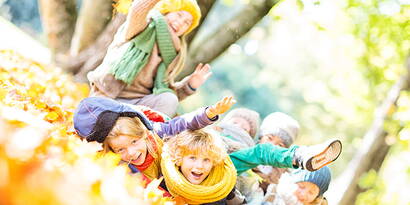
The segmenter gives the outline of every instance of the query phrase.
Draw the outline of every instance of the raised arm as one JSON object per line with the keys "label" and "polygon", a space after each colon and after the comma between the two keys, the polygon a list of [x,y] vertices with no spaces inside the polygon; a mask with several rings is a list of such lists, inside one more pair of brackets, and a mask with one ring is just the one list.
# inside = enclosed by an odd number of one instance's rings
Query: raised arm
{"label": "raised arm", "polygon": [[225,97],[214,105],[210,106],[206,108],[202,108],[190,113],[182,115],[164,123],[154,123],[154,129],[160,137],[171,136],[175,135],[183,131],[188,130],[195,130],[203,128],[213,123],[218,120],[218,115],[222,114],[228,110],[236,101],[231,97]]}
{"label": "raised arm", "polygon": [[210,64],[205,64],[199,63],[194,72],[190,75],[185,77],[184,79],[179,82],[176,82],[174,85],[178,98],[181,101],[187,97],[191,95],[212,75],[211,68]]}
{"label": "raised arm", "polygon": [[161,138],[167,136],[172,136],[186,130],[195,130],[203,128],[213,123],[218,120],[218,116],[217,116],[213,118],[209,118],[206,114],[206,109],[208,108],[201,108],[197,110],[196,111],[179,116],[174,118],[169,121],[162,123],[154,123],[154,129],[156,132]]}
{"label": "raised arm", "polygon": [[147,19],[146,19],[149,12],[160,0],[134,0],[129,10],[125,24],[126,33],[125,36],[126,40],[130,40],[131,39],[146,28],[148,24],[149,23]]}

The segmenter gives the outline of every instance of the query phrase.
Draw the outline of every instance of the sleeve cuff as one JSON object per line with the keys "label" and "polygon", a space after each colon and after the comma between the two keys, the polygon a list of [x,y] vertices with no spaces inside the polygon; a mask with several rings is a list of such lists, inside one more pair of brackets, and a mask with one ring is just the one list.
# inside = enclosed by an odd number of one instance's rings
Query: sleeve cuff
{"label": "sleeve cuff", "polygon": [[188,81],[187,85],[190,90],[195,91],[197,90],[197,88],[193,88],[189,83]]}
{"label": "sleeve cuff", "polygon": [[219,119],[219,115],[214,116],[216,117],[210,118],[208,117],[206,113],[206,110],[208,107],[209,106],[205,107],[204,112],[205,115],[207,119],[213,122],[217,121]]}

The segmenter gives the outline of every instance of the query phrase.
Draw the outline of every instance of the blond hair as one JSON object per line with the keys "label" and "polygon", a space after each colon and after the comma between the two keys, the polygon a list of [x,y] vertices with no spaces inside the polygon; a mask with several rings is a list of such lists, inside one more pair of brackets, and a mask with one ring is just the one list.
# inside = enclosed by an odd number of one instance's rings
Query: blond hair
{"label": "blond hair", "polygon": [[183,35],[180,40],[181,40],[181,45],[179,53],[180,54],[176,57],[178,58],[176,62],[170,64],[170,69],[168,69],[168,75],[166,81],[173,85],[175,84],[175,79],[178,75],[184,68],[185,64],[185,60],[187,56],[187,44],[185,35]]}
{"label": "blond hair", "polygon": [[208,130],[196,130],[194,131],[185,131],[181,133],[176,136],[169,139],[166,143],[171,160],[178,166],[182,163],[182,158],[190,154],[197,155],[205,155],[210,158],[213,162],[215,166],[223,163],[228,156],[224,147],[223,143],[218,136],[216,136]]}
{"label": "blond hair", "polygon": [[108,139],[114,139],[120,135],[124,135],[139,139],[143,138],[146,144],[148,152],[155,158],[158,158],[161,152],[162,142],[159,137],[156,133],[152,132],[152,137],[150,137],[149,132],[145,126],[138,117],[130,118],[132,117],[119,117],[106,139],[103,143],[103,152],[106,153],[110,151],[113,151],[110,147],[108,143]]}

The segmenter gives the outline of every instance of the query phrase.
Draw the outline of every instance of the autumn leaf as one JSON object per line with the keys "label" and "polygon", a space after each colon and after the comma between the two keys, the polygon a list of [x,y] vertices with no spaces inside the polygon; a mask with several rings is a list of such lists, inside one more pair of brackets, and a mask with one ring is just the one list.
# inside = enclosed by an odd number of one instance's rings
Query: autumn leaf
{"label": "autumn leaf", "polygon": [[44,117],[44,121],[45,120],[49,122],[53,122],[56,121],[59,117],[59,115],[55,112],[50,112]]}
{"label": "autumn leaf", "polygon": [[116,2],[113,6],[117,12],[124,14],[127,14],[128,12],[128,10],[132,3],[132,0],[115,0]]}
{"label": "autumn leaf", "polygon": [[[174,204],[171,198],[162,197],[163,191],[158,189],[158,180],[146,188],[144,183],[140,177],[130,175],[127,165],[119,165],[120,157],[114,153],[101,154],[102,145],[98,143],[88,143],[77,136],[73,127],[73,112],[80,100],[88,96],[89,89],[87,84],[74,83],[71,76],[63,73],[58,69],[42,65],[34,61],[26,59],[13,51],[5,50],[0,50],[0,129],[3,133],[0,137],[0,187],[1,203],[11,204],[16,202],[23,204],[28,201],[32,204],[111,204],[121,199],[121,204]],[[127,1],[119,1],[121,10],[127,8]]]}

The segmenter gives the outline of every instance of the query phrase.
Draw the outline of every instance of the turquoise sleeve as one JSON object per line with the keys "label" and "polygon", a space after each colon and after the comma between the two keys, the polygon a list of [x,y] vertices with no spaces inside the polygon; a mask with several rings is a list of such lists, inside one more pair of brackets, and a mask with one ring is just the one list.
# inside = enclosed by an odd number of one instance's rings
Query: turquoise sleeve
{"label": "turquoise sleeve", "polygon": [[293,168],[292,162],[295,150],[298,146],[293,146],[289,148],[284,148],[270,144],[258,144],[258,145],[245,149],[234,152],[229,155],[237,171],[238,175],[242,173],[259,165],[269,165],[274,167],[285,168]]}

